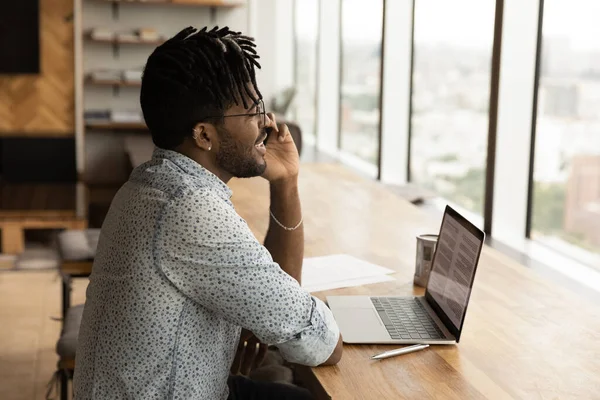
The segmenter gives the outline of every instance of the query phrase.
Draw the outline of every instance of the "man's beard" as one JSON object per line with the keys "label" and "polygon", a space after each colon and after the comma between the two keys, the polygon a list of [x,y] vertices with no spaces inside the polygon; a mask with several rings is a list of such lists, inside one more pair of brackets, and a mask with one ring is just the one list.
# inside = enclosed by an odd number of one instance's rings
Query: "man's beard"
{"label": "man's beard", "polygon": [[254,152],[254,146],[248,147],[233,138],[233,136],[226,128],[220,127],[217,130],[219,134],[220,141],[219,152],[217,153],[216,160],[219,166],[233,176],[239,178],[247,178],[261,176],[264,172],[266,168],[266,162],[259,163]]}

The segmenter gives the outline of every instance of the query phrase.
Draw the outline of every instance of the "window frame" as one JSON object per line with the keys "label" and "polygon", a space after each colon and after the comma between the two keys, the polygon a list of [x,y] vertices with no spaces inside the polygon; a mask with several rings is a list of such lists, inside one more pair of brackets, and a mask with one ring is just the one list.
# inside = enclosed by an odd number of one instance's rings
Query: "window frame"
{"label": "window frame", "polygon": [[379,73],[380,73],[378,98],[379,116],[377,127],[377,160],[374,165],[347,151],[343,150],[342,143],[342,91],[344,72],[344,49],[343,32],[344,28],[343,9],[344,0],[339,0],[339,30],[338,34],[339,56],[338,89],[338,119],[337,144],[338,157],[345,163],[353,166],[368,176],[380,181],[382,174],[382,144],[383,140],[382,121],[382,112],[384,79],[385,57],[384,50],[385,46],[386,10],[386,4],[387,0],[378,0],[382,2],[382,10],[380,52],[381,55]]}
{"label": "window frame", "polygon": [[[314,117],[312,129],[315,145],[318,143],[318,130],[319,108],[319,104],[318,85],[320,77],[320,51],[319,51],[321,36],[321,0],[315,0],[317,9],[317,27],[315,47],[315,91],[313,95],[313,99]],[[299,83],[298,75],[299,71],[298,65],[299,55],[299,50],[297,28],[297,7],[301,0],[293,0],[292,9],[292,29],[293,35],[292,39],[294,48],[293,52],[294,56],[293,69],[293,82],[295,87],[297,88]],[[297,119],[297,105],[294,109],[294,118]]]}
{"label": "window frame", "polygon": [[[497,133],[499,92],[503,25],[504,7],[504,0],[495,0],[494,15],[494,21],[490,69],[490,83],[488,111],[487,151],[485,165],[483,196],[483,231],[489,236],[492,232],[495,177],[496,145]],[[415,59],[414,55],[415,43],[415,12],[417,0],[412,0],[412,18],[410,70],[410,80],[408,134],[407,159],[406,173],[409,184],[415,181],[411,171],[413,130],[413,112]]]}

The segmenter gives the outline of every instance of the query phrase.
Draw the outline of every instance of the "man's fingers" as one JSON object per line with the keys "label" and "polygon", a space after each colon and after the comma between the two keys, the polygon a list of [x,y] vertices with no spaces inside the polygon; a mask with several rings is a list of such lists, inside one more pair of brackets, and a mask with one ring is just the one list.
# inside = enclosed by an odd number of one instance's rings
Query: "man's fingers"
{"label": "man's fingers", "polygon": [[283,142],[287,139],[286,138],[290,133],[288,128],[286,124],[281,124],[280,126],[278,138],[279,142]]}
{"label": "man's fingers", "polygon": [[[242,337],[240,341],[230,370],[231,374],[236,375],[240,374],[244,376],[248,376],[252,370],[259,367],[264,361],[268,347],[267,345],[262,343],[253,335],[248,331],[242,333]],[[249,333],[252,335],[244,339],[244,333]]]}
{"label": "man's fingers", "polygon": [[283,143],[287,141],[289,136],[289,138],[291,138],[291,134],[286,124],[279,124],[278,130],[276,131],[273,130],[269,135],[267,140],[267,144],[276,142]]}
{"label": "man's fingers", "polygon": [[253,370],[260,367],[262,364],[265,358],[268,349],[268,345],[264,344],[265,343],[260,343],[259,346],[258,351],[254,360],[254,362],[252,368]]}
{"label": "man's fingers", "polygon": [[240,372],[242,375],[247,376],[250,372],[253,365],[256,357],[257,347],[257,341],[251,339],[246,342],[246,347],[244,352],[243,350],[243,358],[241,363]]}
{"label": "man's fingers", "polygon": [[277,123],[276,120],[274,113],[267,113],[267,116],[270,121],[270,123],[266,126],[272,128],[276,131],[279,132],[279,128]]}

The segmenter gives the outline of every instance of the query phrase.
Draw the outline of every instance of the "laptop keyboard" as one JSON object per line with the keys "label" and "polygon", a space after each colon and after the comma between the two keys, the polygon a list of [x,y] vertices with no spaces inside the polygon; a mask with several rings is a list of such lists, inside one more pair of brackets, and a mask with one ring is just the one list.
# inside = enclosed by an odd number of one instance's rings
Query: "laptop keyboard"
{"label": "laptop keyboard", "polygon": [[376,297],[371,297],[372,302],[390,335],[392,339],[443,339],[444,336],[442,332],[437,326],[421,302],[414,298]]}

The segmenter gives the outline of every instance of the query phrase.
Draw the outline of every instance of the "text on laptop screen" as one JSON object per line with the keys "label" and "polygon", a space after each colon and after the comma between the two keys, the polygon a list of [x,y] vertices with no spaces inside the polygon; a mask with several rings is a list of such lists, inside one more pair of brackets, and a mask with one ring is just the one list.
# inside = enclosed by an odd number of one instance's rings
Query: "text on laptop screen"
{"label": "text on laptop screen", "polygon": [[482,240],[476,236],[451,215],[446,213],[443,220],[438,241],[435,257],[427,287],[428,292],[456,328],[460,328],[469,298]]}

